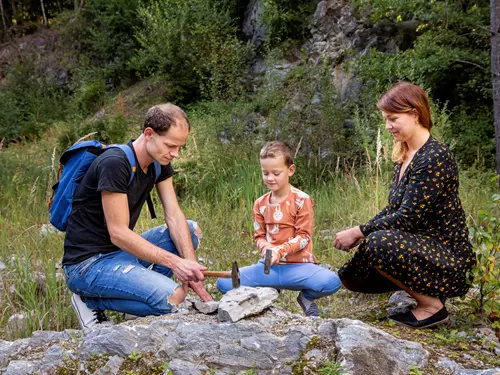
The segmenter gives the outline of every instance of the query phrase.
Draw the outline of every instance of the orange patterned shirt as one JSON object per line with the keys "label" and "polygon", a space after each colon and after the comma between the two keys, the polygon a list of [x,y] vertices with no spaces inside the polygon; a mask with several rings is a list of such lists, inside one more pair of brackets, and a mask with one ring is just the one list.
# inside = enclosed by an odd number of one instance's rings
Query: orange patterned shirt
{"label": "orange patterned shirt", "polygon": [[254,238],[259,249],[263,255],[265,249],[270,248],[279,254],[280,258],[280,263],[318,263],[313,254],[312,234],[314,223],[313,201],[307,194],[292,186],[288,197],[279,203],[270,203],[271,192],[262,196],[255,201],[253,212],[254,218]]}

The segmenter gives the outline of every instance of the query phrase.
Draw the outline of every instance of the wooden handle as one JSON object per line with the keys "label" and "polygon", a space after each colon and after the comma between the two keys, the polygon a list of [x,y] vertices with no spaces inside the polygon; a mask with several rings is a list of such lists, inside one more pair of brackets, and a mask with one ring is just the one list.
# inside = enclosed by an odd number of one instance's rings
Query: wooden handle
{"label": "wooden handle", "polygon": [[231,271],[202,271],[203,275],[207,277],[215,277],[228,278],[232,278]]}

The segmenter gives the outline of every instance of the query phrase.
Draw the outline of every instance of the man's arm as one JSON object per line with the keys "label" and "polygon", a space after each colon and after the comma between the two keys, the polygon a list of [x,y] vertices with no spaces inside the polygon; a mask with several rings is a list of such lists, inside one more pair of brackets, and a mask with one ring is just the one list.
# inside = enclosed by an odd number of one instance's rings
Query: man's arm
{"label": "man's arm", "polygon": [[112,243],[118,247],[128,252],[141,259],[168,267],[172,270],[179,281],[184,282],[203,280],[204,277],[201,271],[206,268],[193,261],[180,258],[154,245],[146,240],[136,233],[129,229],[129,222],[130,218],[127,195],[124,193],[113,193],[106,191],[102,191],[102,202],[108,230]]}
{"label": "man's arm", "polygon": [[[197,261],[192,243],[190,231],[184,214],[179,205],[173,185],[173,178],[171,177],[156,184],[156,187],[163,207],[165,220],[171,237],[177,249],[183,258],[195,262]],[[201,282],[190,282],[190,287],[205,301],[209,301],[213,299],[206,290]],[[202,281],[204,277],[192,281]]]}

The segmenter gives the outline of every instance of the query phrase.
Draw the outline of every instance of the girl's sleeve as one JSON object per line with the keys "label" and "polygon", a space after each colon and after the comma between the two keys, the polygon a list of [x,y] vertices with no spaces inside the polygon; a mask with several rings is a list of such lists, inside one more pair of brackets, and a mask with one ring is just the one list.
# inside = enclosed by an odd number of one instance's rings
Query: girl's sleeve
{"label": "girl's sleeve", "polygon": [[253,220],[254,238],[257,248],[262,252],[263,249],[272,247],[272,245],[267,241],[266,236],[266,227],[265,223],[264,218],[260,210],[260,204],[261,200],[258,198],[254,204],[253,213]]}

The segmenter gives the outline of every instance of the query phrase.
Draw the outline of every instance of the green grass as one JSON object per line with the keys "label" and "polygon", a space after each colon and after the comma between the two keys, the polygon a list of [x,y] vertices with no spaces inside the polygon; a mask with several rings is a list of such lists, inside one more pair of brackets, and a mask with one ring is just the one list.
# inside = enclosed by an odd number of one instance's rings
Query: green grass
{"label": "green grass", "polygon": [[[49,219],[45,203],[48,187],[54,182],[55,174],[52,160],[55,136],[50,134],[46,140],[9,147],[0,153],[0,258],[8,268],[0,273],[0,336],[8,340],[28,336],[35,330],[59,330],[79,327],[69,301],[70,294],[63,281],[57,279],[63,250],[63,235],[56,233],[43,234],[41,228]],[[213,140],[198,127],[182,157],[174,167],[185,170],[174,177],[181,205],[187,217],[198,221],[204,233],[198,255],[209,268],[215,270],[229,269],[235,259],[240,267],[257,262],[258,256],[252,241],[251,214],[254,199],[266,191],[261,179],[257,158],[255,152],[229,147],[215,147]],[[390,162],[385,161],[378,176],[373,169],[351,169],[348,174],[324,169],[320,179],[312,175],[306,164],[298,160],[298,174],[290,182],[310,194],[315,202],[315,253],[321,263],[327,263],[338,269],[351,255],[332,249],[332,233],[366,221],[385,205],[392,172]],[[487,207],[497,184],[490,179],[494,171],[468,170],[461,173],[461,197],[470,223],[476,223],[479,210]],[[325,317],[346,317],[369,316],[371,310],[382,305],[383,297],[360,296],[355,304],[351,300],[352,293],[345,291],[319,301]],[[4,332],[8,318],[18,312],[29,316],[27,326],[19,331]],[[295,292],[281,293],[279,304],[292,311],[299,312]],[[136,227],[137,233],[163,223],[160,219],[153,221],[143,214]],[[37,282],[33,276],[37,271],[45,276],[45,283]],[[216,295],[215,280],[207,280],[208,289]]]}

